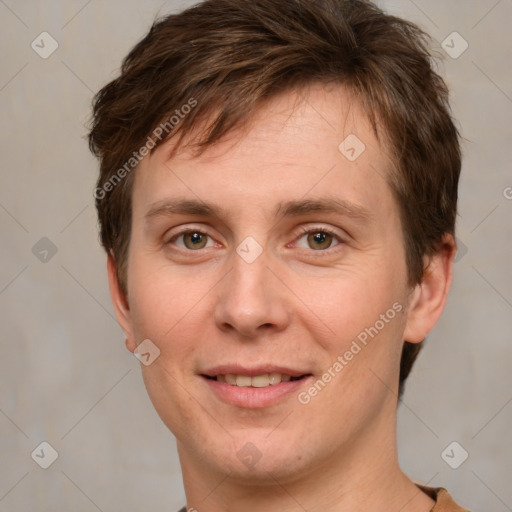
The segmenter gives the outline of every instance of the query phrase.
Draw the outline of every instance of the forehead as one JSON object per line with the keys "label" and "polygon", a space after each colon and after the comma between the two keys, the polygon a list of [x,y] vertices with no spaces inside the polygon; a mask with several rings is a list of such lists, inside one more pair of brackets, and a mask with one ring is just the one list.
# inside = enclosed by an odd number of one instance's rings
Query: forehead
{"label": "forehead", "polygon": [[316,84],[305,89],[283,93],[262,105],[242,128],[235,129],[219,142],[210,146],[198,156],[184,143],[170,159],[174,138],[161,145],[140,163],[136,173],[133,195],[134,213],[145,215],[147,211],[170,198],[187,198],[218,205],[223,210],[236,209],[240,212],[265,206],[261,211],[276,212],[275,205],[299,199],[327,196],[351,203],[362,210],[375,209],[389,201],[391,197],[386,178],[390,164],[386,149],[378,141],[370,123],[354,96],[341,86],[327,86]]}

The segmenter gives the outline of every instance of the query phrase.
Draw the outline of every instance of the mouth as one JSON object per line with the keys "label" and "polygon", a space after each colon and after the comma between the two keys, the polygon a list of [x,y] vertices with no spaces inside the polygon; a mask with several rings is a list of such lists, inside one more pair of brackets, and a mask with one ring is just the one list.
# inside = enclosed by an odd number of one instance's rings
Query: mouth
{"label": "mouth", "polygon": [[311,374],[305,374],[298,376],[293,376],[289,374],[274,372],[251,376],[244,374],[219,374],[214,376],[202,375],[204,377],[208,379],[227,384],[231,386],[244,387],[263,388],[280,384],[282,382],[292,382],[304,379],[305,378],[311,376]]}
{"label": "mouth", "polygon": [[259,409],[274,406],[294,396],[313,377],[312,373],[300,371],[282,367],[266,366],[250,369],[236,365],[223,365],[200,374],[211,393],[223,402],[236,407],[248,409]]}

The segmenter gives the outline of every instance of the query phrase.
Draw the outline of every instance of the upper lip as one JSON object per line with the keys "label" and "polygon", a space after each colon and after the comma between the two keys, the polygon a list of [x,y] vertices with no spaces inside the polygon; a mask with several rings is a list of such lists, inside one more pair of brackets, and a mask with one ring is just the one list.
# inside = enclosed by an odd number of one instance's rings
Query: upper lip
{"label": "upper lip", "polygon": [[210,377],[215,377],[219,375],[233,374],[234,375],[242,375],[254,377],[255,376],[273,373],[278,373],[284,375],[289,375],[292,377],[299,377],[305,375],[310,375],[310,372],[293,369],[284,366],[274,365],[263,365],[252,367],[237,365],[225,364],[227,365],[220,365],[201,372],[201,374]]}

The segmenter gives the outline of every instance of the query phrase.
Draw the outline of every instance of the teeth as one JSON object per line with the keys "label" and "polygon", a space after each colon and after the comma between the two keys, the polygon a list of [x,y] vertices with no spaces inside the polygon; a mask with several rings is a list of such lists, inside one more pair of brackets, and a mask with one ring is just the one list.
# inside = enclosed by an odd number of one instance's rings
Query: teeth
{"label": "teeth", "polygon": [[282,376],[281,374],[277,373],[273,373],[269,374],[269,383],[270,385],[279,384],[283,379],[283,377],[290,377],[288,376]]}
{"label": "teeth", "polygon": [[236,385],[239,387],[246,387],[251,386],[252,380],[250,376],[245,376],[239,375],[237,376],[236,377]]}
{"label": "teeth", "polygon": [[[252,387],[256,387],[260,388],[269,386],[270,384],[270,380],[269,375],[259,375],[261,376],[257,376],[250,378],[249,377],[250,384]],[[237,379],[237,385],[238,383],[238,377]]]}
{"label": "teeth", "polygon": [[254,387],[261,388],[281,383],[290,381],[291,377],[290,375],[284,375],[277,373],[271,373],[251,377],[244,375],[232,375],[234,374],[219,375],[215,378],[219,382],[224,382],[230,385],[241,387]]}
{"label": "teeth", "polygon": [[[236,378],[236,376],[231,374],[227,374],[226,376],[225,374],[225,382],[228,384],[233,385],[237,385]],[[217,380],[219,380],[219,376],[218,375]]]}

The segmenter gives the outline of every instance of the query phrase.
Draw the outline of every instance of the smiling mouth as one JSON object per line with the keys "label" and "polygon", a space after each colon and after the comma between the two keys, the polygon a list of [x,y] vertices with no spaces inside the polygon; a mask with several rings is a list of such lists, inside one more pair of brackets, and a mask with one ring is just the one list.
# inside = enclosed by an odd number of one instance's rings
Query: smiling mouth
{"label": "smiling mouth", "polygon": [[270,373],[255,376],[228,374],[220,374],[215,376],[201,375],[208,379],[227,384],[231,386],[242,387],[246,387],[263,388],[276,385],[285,382],[297,381],[312,375],[310,374],[306,374],[299,376],[294,376],[278,373]]}

